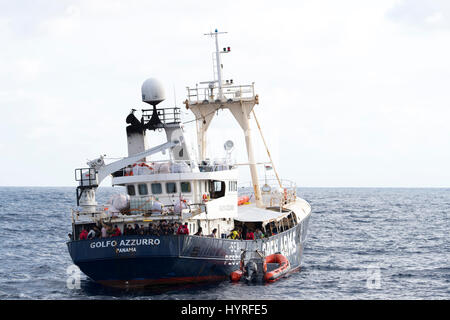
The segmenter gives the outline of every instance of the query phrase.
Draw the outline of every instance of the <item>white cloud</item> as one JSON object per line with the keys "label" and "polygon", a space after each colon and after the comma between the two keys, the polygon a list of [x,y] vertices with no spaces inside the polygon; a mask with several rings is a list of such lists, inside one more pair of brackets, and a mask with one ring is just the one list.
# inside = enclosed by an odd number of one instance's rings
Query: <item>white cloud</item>
{"label": "white cloud", "polygon": [[439,24],[443,22],[444,18],[442,12],[436,12],[430,15],[425,18],[425,22],[431,24]]}
{"label": "white cloud", "polygon": [[441,28],[450,29],[450,3],[445,0],[432,0],[428,1],[414,0],[404,0],[398,2],[388,13],[388,17],[397,22],[403,23],[414,29],[425,31],[429,31]]}
{"label": "white cloud", "polygon": [[[185,87],[210,78],[212,41],[202,34],[217,28],[230,32],[222,38],[222,45],[232,47],[232,53],[224,58],[225,76],[240,84],[255,81],[261,100],[257,113],[280,172],[285,177],[307,186],[333,185],[446,186],[450,180],[447,165],[450,159],[450,152],[446,146],[450,132],[444,120],[449,118],[450,97],[446,85],[450,79],[448,9],[446,2],[398,1],[281,1],[275,7],[271,1],[228,2],[225,7],[199,1],[189,2],[106,1],[49,1],[39,5],[27,1],[26,10],[11,2],[0,3],[0,41],[8,44],[0,53],[0,108],[6,120],[0,128],[0,134],[9,138],[2,142],[3,149],[12,151],[0,161],[3,166],[28,166],[31,158],[36,169],[33,179],[19,170],[2,177],[1,185],[20,184],[72,185],[74,167],[84,166],[85,160],[105,153],[111,156],[126,155],[125,118],[131,108],[141,108],[140,85],[147,77],[159,77],[168,91],[166,106],[173,106],[173,87],[179,104],[185,99]],[[225,140],[223,129],[229,126],[230,117],[224,116],[213,121],[210,140],[219,153]],[[245,149],[239,128],[233,124],[228,136],[235,140],[237,158],[245,159]],[[258,147],[263,147],[255,126],[254,135]],[[260,161],[267,160],[263,149],[258,155]],[[46,172],[59,172],[50,178]]]}
{"label": "white cloud", "polygon": [[42,30],[41,32],[48,34],[52,34],[56,36],[66,37],[70,37],[75,31],[79,30],[80,26],[81,11],[79,7],[74,5],[69,5],[65,10],[63,15],[55,17],[51,17],[41,22],[39,26]]}

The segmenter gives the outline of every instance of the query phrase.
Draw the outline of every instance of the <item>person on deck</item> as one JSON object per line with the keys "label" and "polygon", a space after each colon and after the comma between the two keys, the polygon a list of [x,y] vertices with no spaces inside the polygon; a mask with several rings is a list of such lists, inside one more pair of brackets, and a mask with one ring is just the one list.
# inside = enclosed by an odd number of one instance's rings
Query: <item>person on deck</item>
{"label": "person on deck", "polygon": [[176,231],[178,229],[175,229],[175,225],[172,221],[169,225],[168,232],[169,235],[173,235]]}
{"label": "person on deck", "polygon": [[112,237],[113,236],[120,236],[122,234],[120,228],[119,229],[117,225],[114,226]]}
{"label": "person on deck", "polygon": [[256,240],[257,239],[263,239],[264,237],[264,235],[260,229],[259,228],[255,231],[254,235]]}
{"label": "person on deck", "polygon": [[101,236],[102,238],[106,238],[107,236],[107,232],[106,225],[104,224],[102,224],[101,232]]}
{"label": "person on deck", "polygon": [[235,240],[235,239],[239,239],[239,233],[237,229],[233,229],[235,230],[232,230],[230,234],[229,233],[228,238]]}
{"label": "person on deck", "polygon": [[159,222],[154,222],[156,223],[152,225],[152,235],[156,236],[160,236],[161,234],[159,224]]}
{"label": "person on deck", "polygon": [[246,224],[243,224],[242,228],[240,230],[241,237],[239,237],[243,240],[246,240],[246,236],[248,232],[248,228]]}
{"label": "person on deck", "polygon": [[127,235],[136,235],[137,233],[133,226],[134,225],[129,224],[128,227],[127,231]]}
{"label": "person on deck", "polygon": [[216,238],[217,236],[217,230],[215,227],[212,232],[209,236],[209,237]]}
{"label": "person on deck", "polygon": [[246,240],[255,240],[255,237],[253,231],[250,229],[249,229],[246,235]]}
{"label": "person on deck", "polygon": [[88,233],[85,229],[84,227],[83,227],[81,232],[79,236],[79,240],[86,240],[87,238]]}
{"label": "person on deck", "polygon": [[198,230],[194,235],[198,236],[202,236],[203,235],[202,230],[202,229],[200,226]]}
{"label": "person on deck", "polygon": [[173,234],[177,234],[178,228],[179,230],[179,226],[178,222],[175,222],[174,225],[173,230]]}
{"label": "person on deck", "polygon": [[188,223],[187,222],[183,225],[180,225],[180,226],[177,231],[177,234],[182,235],[184,234],[189,235]]}
{"label": "person on deck", "polygon": [[154,229],[154,227],[152,223],[149,223],[147,231],[147,233],[145,234],[150,235],[156,235]]}
{"label": "person on deck", "polygon": [[93,229],[95,233],[95,238],[99,238],[101,237],[101,233],[100,229],[96,226],[95,225]]}
{"label": "person on deck", "polygon": [[272,235],[276,235],[278,233],[277,230],[276,226],[275,225],[272,229]]}
{"label": "person on deck", "polygon": [[107,225],[106,229],[107,237],[112,237],[115,231],[114,230],[112,226],[111,225]]}
{"label": "person on deck", "polygon": [[95,238],[95,232],[93,228],[90,228],[90,230],[88,234],[87,235],[87,239],[91,239]]}

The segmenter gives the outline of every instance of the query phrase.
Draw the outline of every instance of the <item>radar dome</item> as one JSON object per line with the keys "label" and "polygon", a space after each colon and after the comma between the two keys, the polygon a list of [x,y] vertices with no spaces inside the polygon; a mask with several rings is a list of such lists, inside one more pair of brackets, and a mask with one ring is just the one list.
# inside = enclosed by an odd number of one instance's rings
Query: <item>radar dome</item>
{"label": "radar dome", "polygon": [[161,82],[158,80],[154,78],[150,78],[145,81],[144,82],[141,89],[142,97],[142,101],[150,104],[154,106],[155,106],[159,103],[165,100],[165,92]]}

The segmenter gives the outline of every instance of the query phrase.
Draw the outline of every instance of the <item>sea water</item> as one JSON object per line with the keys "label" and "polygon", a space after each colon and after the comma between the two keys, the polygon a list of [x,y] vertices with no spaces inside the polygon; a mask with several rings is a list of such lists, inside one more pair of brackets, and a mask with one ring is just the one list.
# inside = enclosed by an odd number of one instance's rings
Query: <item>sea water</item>
{"label": "sea water", "polygon": [[[95,283],[81,273],[79,284],[71,280],[74,270],[66,245],[71,227],[70,209],[76,204],[75,188],[62,187],[0,187],[0,299],[245,299],[450,299],[449,235],[450,189],[364,188],[299,188],[298,195],[311,203],[312,211],[301,270],[272,284],[260,285],[233,284],[227,281],[205,285],[180,286],[139,290],[123,290],[106,288]],[[97,198],[100,203],[104,203],[115,193],[124,190],[120,188],[99,188]]]}

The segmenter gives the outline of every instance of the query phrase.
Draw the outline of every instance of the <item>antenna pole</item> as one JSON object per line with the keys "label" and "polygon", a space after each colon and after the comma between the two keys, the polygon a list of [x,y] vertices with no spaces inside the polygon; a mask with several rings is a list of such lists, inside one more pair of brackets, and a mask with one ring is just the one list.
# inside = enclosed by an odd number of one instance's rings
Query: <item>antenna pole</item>
{"label": "antenna pole", "polygon": [[176,93],[175,86],[173,83],[174,97],[174,103],[175,105],[173,106],[177,107],[176,100]]}
{"label": "antenna pole", "polygon": [[222,71],[220,53],[219,49],[218,36],[220,34],[224,34],[228,32],[220,32],[216,29],[215,28],[215,32],[212,32],[204,35],[206,35],[215,36],[215,40],[216,52],[215,51],[216,58],[216,62],[217,74],[218,80],[217,78],[218,84],[218,91],[219,89],[218,98],[221,100],[223,98],[222,79]]}
{"label": "antenna pole", "polygon": [[218,37],[218,33],[216,28],[215,36],[216,52],[216,63],[218,79],[218,83],[219,95],[218,94],[219,99],[222,99],[223,95],[222,88],[222,81],[221,66],[221,62],[219,50]]}

